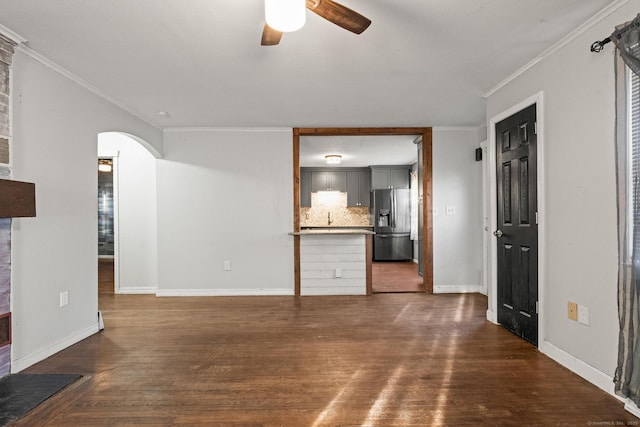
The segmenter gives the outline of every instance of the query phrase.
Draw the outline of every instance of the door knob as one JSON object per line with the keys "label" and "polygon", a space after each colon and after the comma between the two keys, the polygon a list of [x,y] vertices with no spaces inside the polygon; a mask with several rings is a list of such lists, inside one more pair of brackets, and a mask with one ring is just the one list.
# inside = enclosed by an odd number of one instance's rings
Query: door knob
{"label": "door knob", "polygon": [[494,237],[495,236],[499,238],[503,236],[503,232],[499,229],[493,232]]}

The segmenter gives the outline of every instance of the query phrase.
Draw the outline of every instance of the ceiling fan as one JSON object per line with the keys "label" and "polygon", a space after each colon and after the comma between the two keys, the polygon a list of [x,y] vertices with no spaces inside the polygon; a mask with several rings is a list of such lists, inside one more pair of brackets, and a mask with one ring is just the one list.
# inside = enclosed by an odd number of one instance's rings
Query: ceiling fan
{"label": "ceiling fan", "polygon": [[[343,28],[356,34],[360,34],[370,26],[371,20],[348,8],[338,3],[331,0],[306,0],[306,8],[329,21]],[[270,46],[279,44],[282,37],[282,32],[274,29],[265,23],[262,35],[261,46]]]}

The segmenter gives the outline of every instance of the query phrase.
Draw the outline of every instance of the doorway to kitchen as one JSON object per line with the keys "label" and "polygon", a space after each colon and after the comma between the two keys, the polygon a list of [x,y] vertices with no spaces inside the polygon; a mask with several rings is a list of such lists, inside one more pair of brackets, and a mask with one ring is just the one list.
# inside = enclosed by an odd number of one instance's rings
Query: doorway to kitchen
{"label": "doorway to kitchen", "polygon": [[[338,226],[370,229],[376,232],[371,250],[367,255],[369,287],[367,293],[378,292],[433,292],[432,209],[432,137],[431,128],[293,128],[294,194],[294,231],[318,227],[333,228]],[[331,142],[327,144],[321,159],[329,161],[331,156],[345,161],[338,174],[326,173],[317,165],[309,166],[306,152],[301,153],[301,137],[304,141],[310,137],[336,141],[325,137],[355,137],[365,149],[369,145],[365,137],[385,137],[389,140],[402,139],[412,142],[413,160],[393,164],[389,159],[395,151],[390,145],[386,158],[370,162],[366,165],[350,163],[338,153],[328,152],[333,150]],[[313,197],[325,204],[325,198],[345,197],[344,205],[351,209],[349,213],[331,211],[328,205],[316,210],[312,202]],[[409,216],[411,183],[416,190],[413,216],[423,229],[421,235],[410,238]],[[295,294],[300,295],[301,271],[300,266],[300,236],[294,236]],[[341,177],[348,174],[343,190],[323,192],[324,188],[335,190],[342,187]],[[326,177],[324,181],[310,179],[311,174],[318,177]],[[412,162],[420,166],[420,173],[412,169]],[[418,273],[418,259],[422,267],[422,277]],[[404,184],[397,184],[398,177],[404,177]],[[342,224],[342,220],[353,216],[348,223]],[[301,154],[305,157],[304,164],[301,170]],[[377,199],[380,206],[372,206]],[[401,212],[405,212],[407,220],[400,220],[405,217]],[[380,195],[376,200],[376,189]],[[411,182],[412,171],[415,181]],[[381,228],[375,228],[378,222]]]}

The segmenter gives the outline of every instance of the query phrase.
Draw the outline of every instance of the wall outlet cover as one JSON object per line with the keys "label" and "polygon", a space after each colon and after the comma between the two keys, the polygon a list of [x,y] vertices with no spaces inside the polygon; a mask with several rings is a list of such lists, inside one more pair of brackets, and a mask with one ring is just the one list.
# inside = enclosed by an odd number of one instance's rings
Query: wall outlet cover
{"label": "wall outlet cover", "polygon": [[231,266],[231,261],[224,261],[223,266],[223,270],[226,271],[231,271],[232,267]]}
{"label": "wall outlet cover", "polygon": [[64,307],[64,306],[68,305],[69,299],[69,295],[68,291],[62,291],[64,292],[60,292],[59,299],[60,307]]}

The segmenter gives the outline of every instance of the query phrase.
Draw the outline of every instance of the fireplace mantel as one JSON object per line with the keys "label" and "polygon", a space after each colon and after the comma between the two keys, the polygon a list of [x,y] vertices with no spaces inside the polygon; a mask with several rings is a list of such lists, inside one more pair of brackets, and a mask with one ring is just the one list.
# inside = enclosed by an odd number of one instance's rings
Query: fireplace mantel
{"label": "fireplace mantel", "polygon": [[36,217],[35,191],[35,184],[26,182],[10,180],[0,179],[0,218],[31,217]]}

